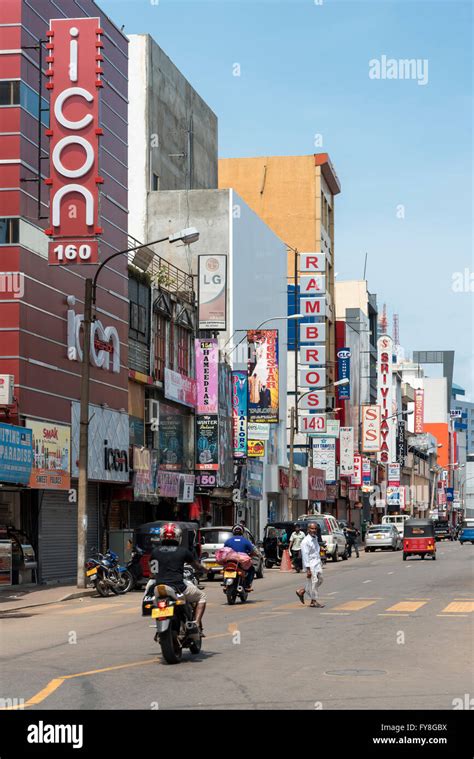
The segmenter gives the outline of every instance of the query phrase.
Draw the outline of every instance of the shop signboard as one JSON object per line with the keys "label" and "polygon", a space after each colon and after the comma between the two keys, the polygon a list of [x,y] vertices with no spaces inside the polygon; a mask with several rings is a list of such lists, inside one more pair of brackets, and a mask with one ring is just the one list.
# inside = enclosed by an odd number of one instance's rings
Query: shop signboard
{"label": "shop signboard", "polygon": [[362,405],[361,410],[362,433],[361,450],[365,453],[370,453],[379,452],[381,445],[381,410],[379,405]]}
{"label": "shop signboard", "polygon": [[398,487],[400,484],[400,463],[390,463],[388,466],[388,485],[391,486]]}
{"label": "shop signboard", "polygon": [[362,462],[362,482],[363,486],[371,486],[371,466],[370,459],[363,457]]}
{"label": "shop signboard", "polygon": [[232,371],[232,404],[233,426],[233,442],[234,458],[244,458],[247,454],[247,437],[248,433],[247,412],[247,373],[244,371]]}
{"label": "shop signboard", "polygon": [[180,474],[179,476],[177,501],[180,503],[193,503],[194,499],[195,476],[190,474]]}
{"label": "shop signboard", "polygon": [[248,418],[250,422],[278,423],[279,419],[279,363],[278,340],[278,330],[249,330],[247,336],[249,350],[248,373]]}
{"label": "shop signboard", "polygon": [[350,400],[350,368],[351,350],[347,347],[337,350],[338,372],[338,380],[347,379],[349,380],[349,382],[345,385],[336,386],[338,400]]}
{"label": "shop signboard", "polygon": [[199,284],[198,307],[199,330],[226,331],[226,277],[227,255],[198,255],[198,278]]}
{"label": "shop signboard", "polygon": [[[129,452],[129,414],[89,404],[89,437],[88,478],[92,481],[129,482],[130,471]],[[79,460],[80,412],[80,402],[72,401],[71,406],[71,477],[77,478],[79,474],[78,464]]]}
{"label": "shop signboard", "polygon": [[424,432],[424,389],[415,389],[415,413],[414,426],[414,430],[415,434],[419,434]]}
{"label": "shop signboard", "polygon": [[351,477],[351,485],[359,487],[362,485],[362,456],[356,453],[353,457],[353,473]]}
{"label": "shop signboard", "polygon": [[326,432],[326,423],[327,419],[326,414],[299,414],[298,419],[298,432],[309,435],[312,435],[316,433]]}
{"label": "shop signboard", "polygon": [[326,485],[325,472],[324,470],[311,467],[308,467],[308,500],[321,501],[326,500]]}
{"label": "shop signboard", "polygon": [[252,439],[248,441],[248,456],[254,458],[261,458],[265,456],[265,441]]}
{"label": "shop signboard", "polygon": [[213,470],[217,471],[219,468],[219,451],[218,428],[219,423],[217,415],[202,415],[196,417],[195,421],[196,427],[196,464],[195,468],[198,470]]}
{"label": "shop signboard", "polygon": [[396,456],[395,446],[396,426],[396,417],[394,417],[394,393],[392,381],[393,369],[393,341],[391,337],[387,335],[381,335],[377,342],[377,404],[381,409],[381,446],[377,458],[379,462],[386,464],[395,460]]}
{"label": "shop signboard", "polygon": [[31,429],[24,427],[16,426],[0,423],[0,483],[7,483],[28,485],[30,479],[33,462],[33,441]]}
{"label": "shop signboard", "polygon": [[70,490],[70,466],[71,440],[70,427],[68,426],[27,419],[25,425],[32,430],[33,440],[33,465],[29,484],[31,488],[37,489],[60,490]]}
{"label": "shop signboard", "polygon": [[336,445],[335,438],[331,437],[318,437],[313,439],[313,452],[312,450],[313,467],[323,469],[326,474],[326,485],[336,483]]}
{"label": "shop signboard", "polygon": [[273,428],[269,424],[263,423],[248,423],[248,439],[269,440],[270,438],[270,433]]}
{"label": "shop signboard", "polygon": [[339,436],[340,444],[340,473],[341,477],[350,476],[354,473],[354,427],[341,427]]}
{"label": "shop signboard", "polygon": [[398,422],[397,428],[396,451],[396,459],[402,467],[405,465],[405,461],[407,453],[406,436],[406,421],[402,420]]}
{"label": "shop signboard", "polygon": [[247,497],[248,499],[259,500],[263,497],[263,462],[253,459],[248,459],[246,469],[246,479]]}
{"label": "shop signboard", "polygon": [[165,367],[165,377],[164,390],[165,398],[195,409],[196,404],[197,388],[195,379],[182,375]]}
{"label": "shop signboard", "polygon": [[14,387],[14,375],[0,374],[0,406],[9,405],[13,405]]}
{"label": "shop signboard", "polygon": [[196,414],[214,414],[218,413],[218,343],[217,339],[195,339],[197,401]]}

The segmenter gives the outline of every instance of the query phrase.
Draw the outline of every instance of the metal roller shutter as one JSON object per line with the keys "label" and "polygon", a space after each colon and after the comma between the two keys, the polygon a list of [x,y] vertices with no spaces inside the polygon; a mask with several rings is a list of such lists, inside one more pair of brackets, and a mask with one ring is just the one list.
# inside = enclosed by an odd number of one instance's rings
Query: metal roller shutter
{"label": "metal roller shutter", "polygon": [[[42,582],[49,582],[70,580],[74,581],[77,573],[77,503],[68,503],[68,491],[44,491],[41,497],[40,515],[39,546],[40,577]],[[88,487],[88,526],[86,555],[94,547],[98,547],[98,483],[91,483]]]}

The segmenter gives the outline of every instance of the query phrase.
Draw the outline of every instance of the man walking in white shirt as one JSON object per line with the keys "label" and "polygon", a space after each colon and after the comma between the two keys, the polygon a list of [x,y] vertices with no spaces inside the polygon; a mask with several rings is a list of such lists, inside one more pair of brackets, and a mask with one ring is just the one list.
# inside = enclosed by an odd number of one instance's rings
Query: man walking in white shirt
{"label": "man walking in white shirt", "polygon": [[296,593],[304,606],[304,596],[306,592],[311,600],[310,607],[322,608],[325,605],[318,602],[318,589],[323,581],[322,565],[320,557],[320,548],[317,536],[317,527],[315,523],[308,523],[308,532],[301,544],[301,555],[303,568],[306,572],[306,585],[296,590]]}

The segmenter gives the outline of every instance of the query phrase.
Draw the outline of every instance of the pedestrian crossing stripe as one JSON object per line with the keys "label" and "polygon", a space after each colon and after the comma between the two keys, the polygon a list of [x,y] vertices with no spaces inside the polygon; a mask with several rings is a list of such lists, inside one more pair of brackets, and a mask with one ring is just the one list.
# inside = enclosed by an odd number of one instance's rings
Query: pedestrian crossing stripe
{"label": "pedestrian crossing stripe", "polygon": [[470,601],[463,601],[461,602],[453,602],[449,604],[442,611],[442,613],[457,613],[474,612],[474,602]]}
{"label": "pedestrian crossing stripe", "polygon": [[368,607],[376,603],[376,600],[353,600],[355,601],[350,601],[335,607],[334,608],[335,611],[358,611]]}
{"label": "pedestrian crossing stripe", "polygon": [[387,612],[414,612],[425,605],[428,601],[404,601],[396,604],[386,609]]}

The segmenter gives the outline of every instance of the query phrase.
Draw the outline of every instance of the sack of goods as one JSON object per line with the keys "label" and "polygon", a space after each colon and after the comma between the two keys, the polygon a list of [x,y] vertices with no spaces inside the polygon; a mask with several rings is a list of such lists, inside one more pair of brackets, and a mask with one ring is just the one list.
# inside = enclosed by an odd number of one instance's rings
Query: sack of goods
{"label": "sack of goods", "polygon": [[217,549],[215,553],[215,559],[217,563],[223,565],[230,561],[238,562],[242,567],[243,569],[248,570],[251,566],[252,562],[251,557],[244,553],[234,551],[231,547],[224,547],[223,548]]}

